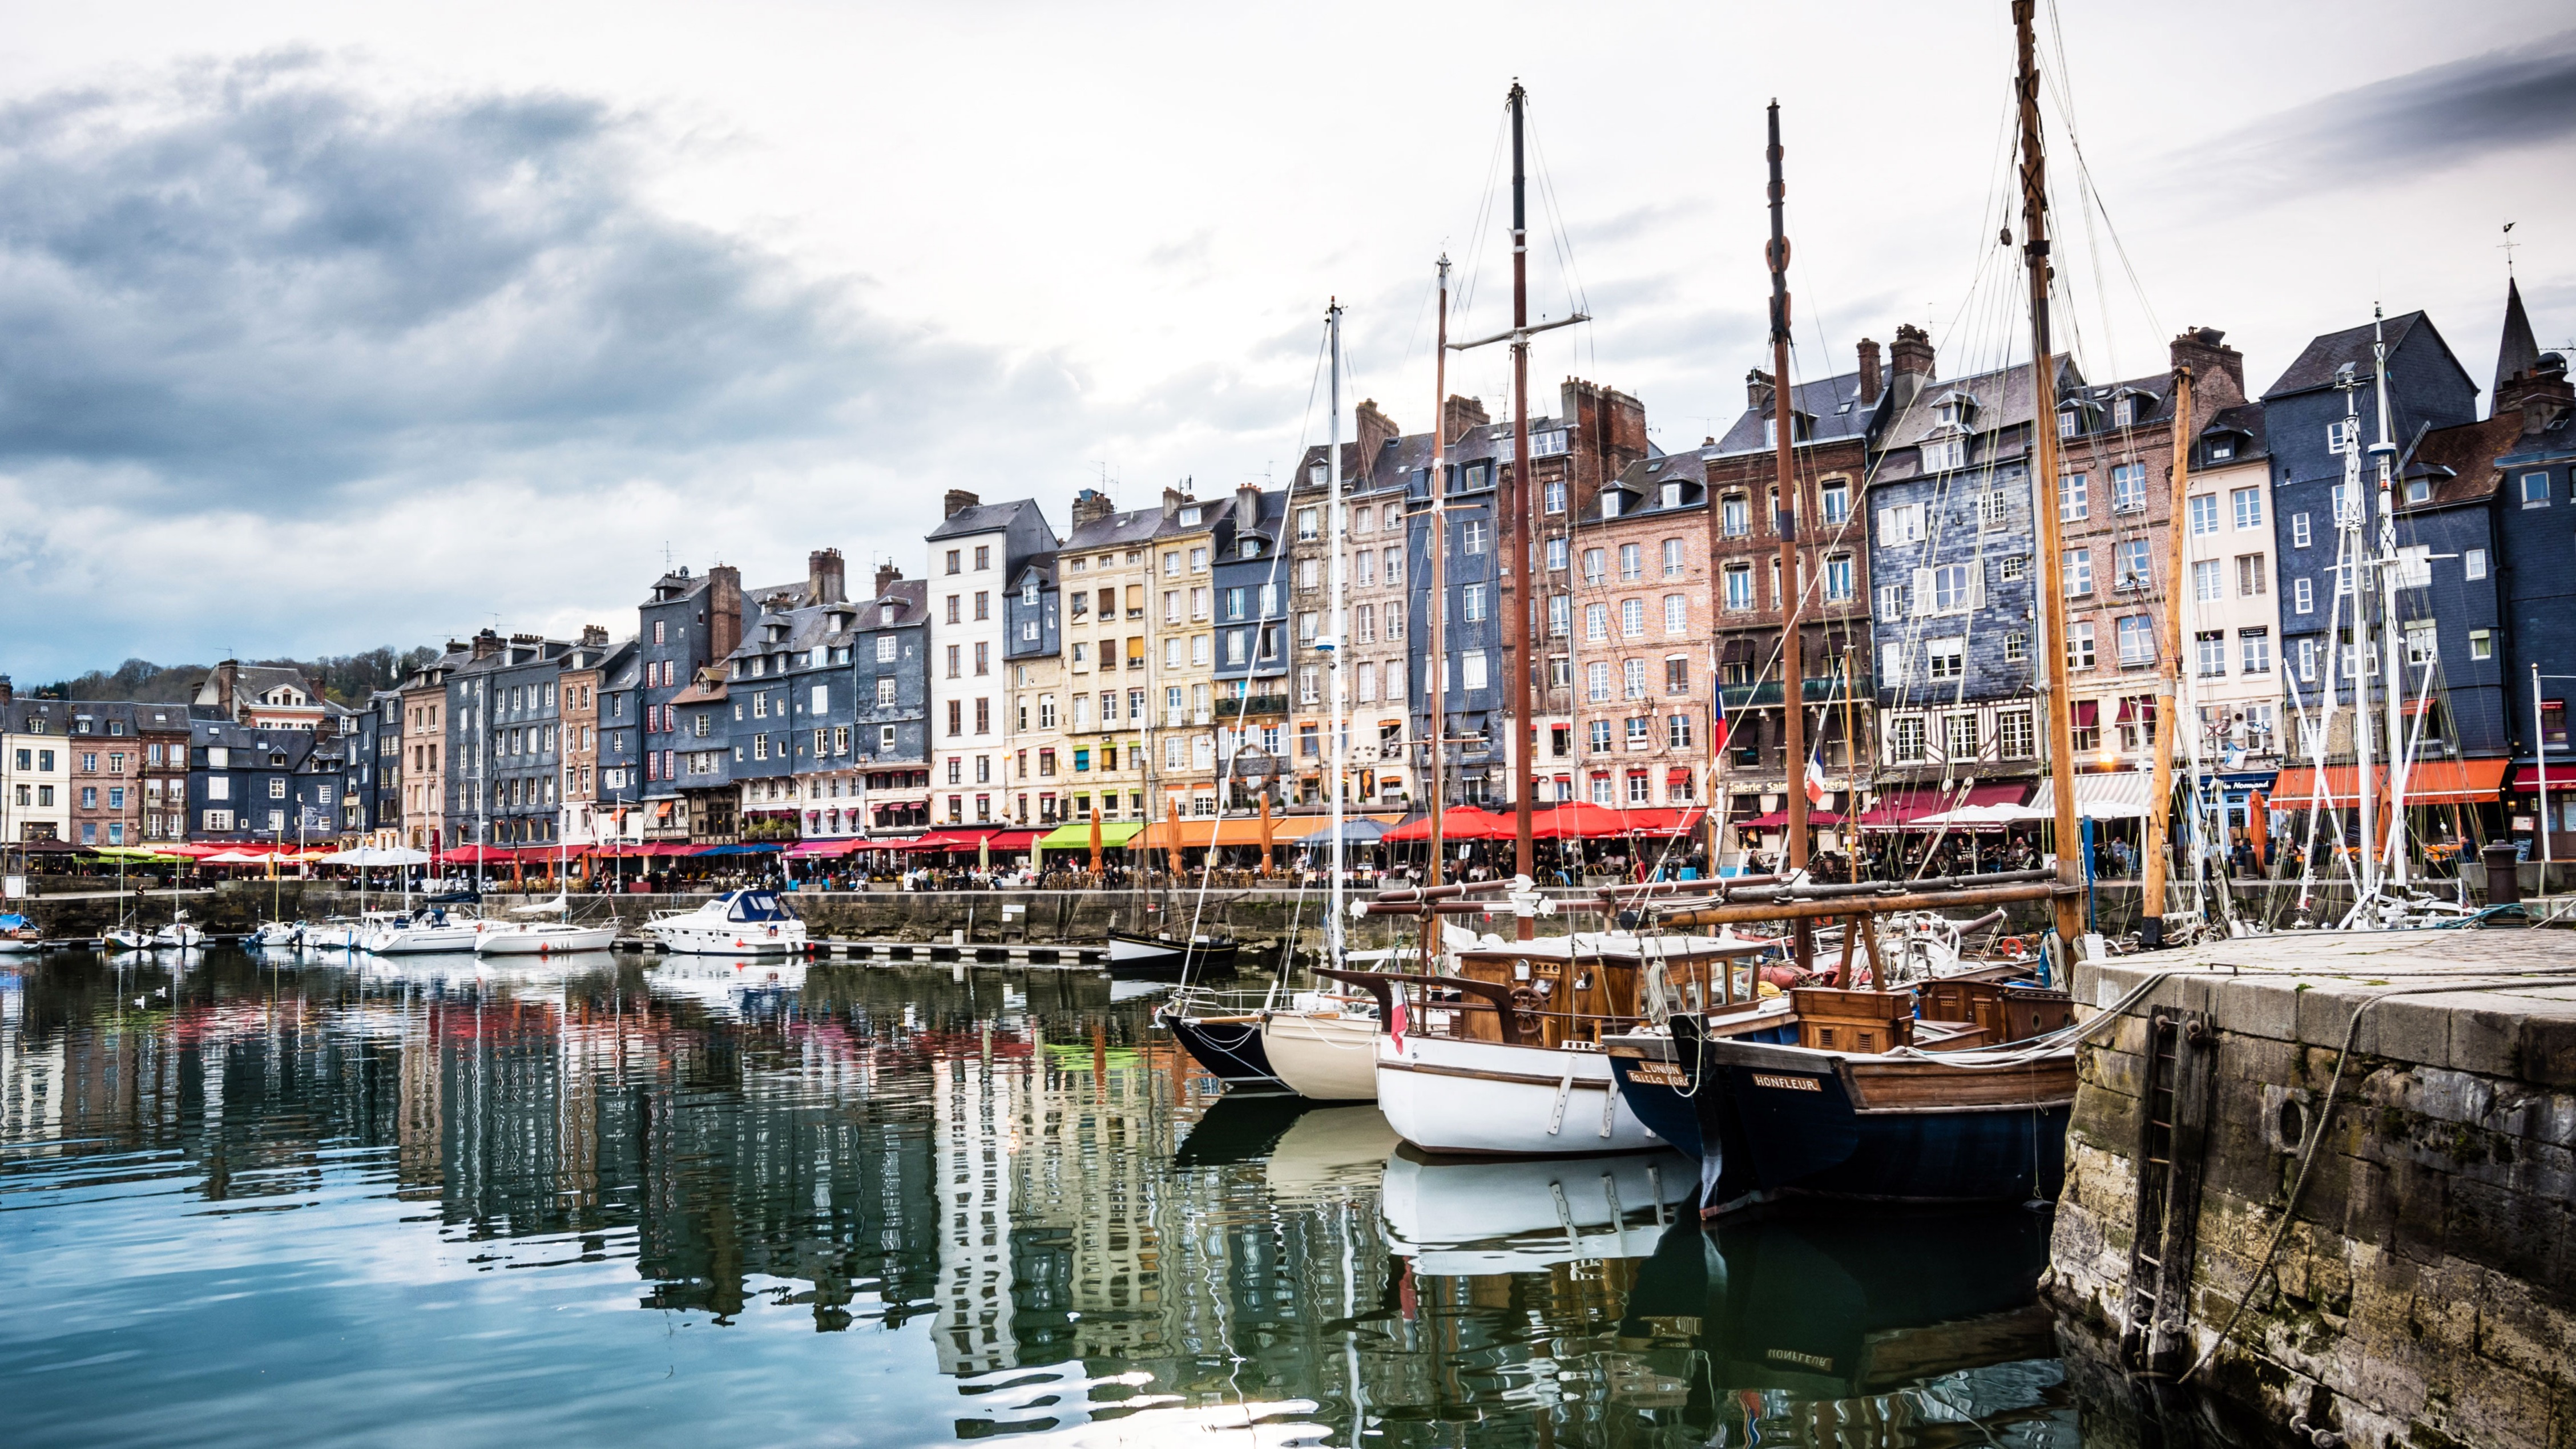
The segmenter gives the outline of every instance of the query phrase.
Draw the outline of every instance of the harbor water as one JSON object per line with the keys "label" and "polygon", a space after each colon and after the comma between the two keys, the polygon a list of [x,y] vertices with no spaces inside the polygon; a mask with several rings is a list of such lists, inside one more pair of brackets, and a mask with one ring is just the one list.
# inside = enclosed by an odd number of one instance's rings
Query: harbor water
{"label": "harbor water", "polygon": [[16,1446],[597,1443],[920,1445],[1007,1436],[1058,1444],[1417,1445],[2076,1445],[2086,1438],[2038,1291],[2050,1222],[2035,1211],[1786,1213],[1703,1231],[1688,1199],[1697,1168],[1674,1154],[1541,1163],[1426,1161],[1400,1150],[1376,1110],[1220,1092],[1152,1022],[1154,994],[1088,974],[590,957],[497,969],[465,957],[338,961],[214,952],[0,959],[0,1442]]}

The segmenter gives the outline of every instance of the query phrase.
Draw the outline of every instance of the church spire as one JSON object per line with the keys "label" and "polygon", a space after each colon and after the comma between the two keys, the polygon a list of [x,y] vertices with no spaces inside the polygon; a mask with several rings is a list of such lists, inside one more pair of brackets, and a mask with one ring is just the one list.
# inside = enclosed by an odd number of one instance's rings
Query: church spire
{"label": "church spire", "polygon": [[2515,281],[2509,278],[2501,342],[2491,403],[2500,402],[2506,390],[2506,383],[2518,375],[2529,373],[2538,363],[2539,350]]}

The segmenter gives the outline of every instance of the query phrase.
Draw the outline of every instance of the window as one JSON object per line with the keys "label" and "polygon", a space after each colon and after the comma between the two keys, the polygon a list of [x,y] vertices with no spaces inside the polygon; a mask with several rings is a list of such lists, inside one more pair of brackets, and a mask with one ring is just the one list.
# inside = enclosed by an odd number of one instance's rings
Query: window
{"label": "window", "polygon": [[2093,590],[2090,548],[2073,548],[2066,551],[2064,567],[2064,593],[2070,597],[2089,595]]}
{"label": "window", "polygon": [[1621,580],[1634,580],[1642,577],[1642,546],[1635,543],[1622,544],[1619,551],[1620,575]]}
{"label": "window", "polygon": [[1693,733],[1693,716],[1685,713],[1678,713],[1666,717],[1666,746],[1674,750],[1684,750],[1692,747]]}
{"label": "window", "polygon": [[1612,748],[1611,723],[1606,719],[1597,719],[1588,723],[1587,740],[1590,751],[1605,752]]}
{"label": "window", "polygon": [[1958,679],[1964,676],[1965,640],[1961,636],[1927,641],[1924,646],[1924,654],[1927,678],[1934,680]]}
{"label": "window", "polygon": [[1631,749],[1651,748],[1651,720],[1646,716],[1630,716],[1624,723],[1624,734],[1627,747]]}
{"label": "window", "polygon": [[1296,537],[1301,541],[1315,541],[1318,537],[1318,509],[1310,506],[1299,509],[1296,516]]}
{"label": "window", "polygon": [[2114,465],[2112,472],[2112,500],[2115,513],[2127,513],[2143,511],[2146,507],[2145,466],[2142,462]]}
{"label": "window", "polygon": [[1977,758],[1981,750],[1981,734],[1979,717],[1973,712],[1957,712],[1944,717],[1945,753],[1947,758],[1954,761]]}
{"label": "window", "polygon": [[1482,584],[1469,584],[1461,588],[1461,610],[1463,622],[1481,622],[1487,619],[1488,613],[1486,586]]}
{"label": "window", "polygon": [[2307,577],[2300,577],[2293,580],[2293,610],[2295,614],[2306,615],[2313,613],[2313,581]]}
{"label": "window", "polygon": [[2201,678],[2213,678],[2224,677],[2226,670],[2226,636],[2224,631],[2202,631],[2194,636],[2197,675]]}
{"label": "window", "polygon": [[2028,758],[2036,754],[2033,715],[2027,710],[2008,711],[1998,716],[1997,746],[1999,755],[2005,758]]}
{"label": "window", "polygon": [[1666,693],[1678,695],[1687,694],[1689,690],[1689,663],[1686,656],[1674,655],[1666,658]]}
{"label": "window", "polygon": [[1487,529],[1484,522],[1477,520],[1469,520],[1461,527],[1461,554],[1468,556],[1482,556],[1486,550]]}
{"label": "window", "polygon": [[1567,510],[1567,484],[1562,481],[1552,481],[1543,485],[1543,501],[1544,511],[1551,514],[1564,514]]}
{"label": "window", "polygon": [[1548,603],[1548,631],[1551,637],[1565,637],[1571,631],[1572,600],[1569,595],[1558,594],[1550,596]]}
{"label": "window", "polygon": [[2438,655],[2438,635],[2436,622],[2428,620],[2407,623],[2404,627],[2404,642],[2407,665],[2418,668],[2435,663]]}
{"label": "window", "polygon": [[2241,672],[2248,675],[2268,674],[2272,668],[2271,645],[2268,626],[2242,629],[2239,634]]}
{"label": "window", "polygon": [[2245,487],[2233,490],[2230,495],[2233,508],[2234,527],[2240,530],[2259,528],[2265,523],[2262,494],[2259,487]]}
{"label": "window", "polygon": [[2142,539],[2122,541],[2118,546],[2116,555],[2118,568],[2117,587],[2124,590],[2144,590],[2152,587],[2152,558],[2149,541]]}
{"label": "window", "polygon": [[1906,585],[1891,583],[1882,585],[1879,591],[1878,611],[1883,616],[1892,618],[1908,613]]}
{"label": "window", "polygon": [[2523,472],[2518,478],[2521,504],[2526,509],[2548,507],[2551,501],[2550,475],[2544,471]]}
{"label": "window", "polygon": [[1747,498],[1741,494],[1728,494],[1721,500],[1721,524],[1723,532],[1728,536],[1738,537],[1745,536],[1749,531],[1749,510]]}
{"label": "window", "polygon": [[2010,517],[2008,496],[1999,489],[1987,489],[1978,493],[1976,503],[1976,514],[1980,529],[1989,531],[2005,527]]}
{"label": "window", "polygon": [[2007,662],[2022,662],[2028,659],[2029,636],[2027,632],[2015,631],[2006,634],[2004,646],[2004,657]]}
{"label": "window", "polygon": [[1933,603],[1936,612],[1961,612],[1973,607],[1972,591],[1973,571],[1969,564],[1952,564],[1932,569]]}
{"label": "window", "polygon": [[2088,482],[2086,474],[2068,474],[2061,479],[2059,494],[2060,521],[2079,521],[2089,517]]}
{"label": "window", "polygon": [[2428,588],[2431,581],[2431,550],[2429,545],[2415,545],[2401,548],[2396,561],[2396,585],[2401,588]]}
{"label": "window", "polygon": [[2301,512],[2290,516],[2292,547],[2304,549],[2311,545],[2310,517],[2307,513]]}
{"label": "window", "polygon": [[1600,516],[1605,519],[1615,518],[1619,515],[1625,495],[1614,486],[1602,490],[1598,497]]}
{"label": "window", "polygon": [[1634,637],[1645,633],[1645,608],[1642,600],[1631,598],[1622,601],[1620,605],[1621,633],[1623,637]]}
{"label": "window", "polygon": [[2212,602],[2224,598],[2224,581],[2222,565],[2216,559],[2192,563],[2193,598],[2197,602]]}
{"label": "window", "polygon": [[1755,607],[1753,570],[1748,564],[1732,564],[1724,569],[1724,606],[1731,611],[1749,611]]}
{"label": "window", "polygon": [[1835,479],[1826,481],[1820,486],[1819,495],[1822,522],[1828,525],[1838,525],[1847,521],[1850,514],[1850,489],[1846,480]]}
{"label": "window", "polygon": [[[1920,447],[1921,465],[1924,472],[1937,472],[1965,467],[1965,439],[1958,436],[1926,440]],[[1766,423],[1766,431],[1771,424]]]}
{"label": "window", "polygon": [[1562,537],[1551,537],[1545,541],[1545,567],[1553,571],[1560,571],[1568,568],[1569,548],[1568,540]]}
{"label": "window", "polygon": [[2094,624],[2089,620],[2071,622],[2068,626],[2066,650],[2069,669],[2091,669],[2096,661]]}
{"label": "window", "polygon": [[1900,716],[1889,720],[1888,739],[1891,758],[1898,762],[1916,762],[1924,759],[1925,745],[1924,720],[1919,716]]}
{"label": "window", "polygon": [[1853,556],[1846,554],[1827,556],[1824,566],[1825,598],[1829,601],[1849,601],[1854,598],[1856,585]]}
{"label": "window", "polygon": [[2470,658],[2476,661],[2491,660],[2494,656],[2492,631],[2484,629],[2470,631],[2468,638]]}
{"label": "window", "polygon": [[1663,597],[1663,629],[1667,634],[1682,634],[1688,631],[1688,602],[1686,594],[1671,594]]}
{"label": "window", "polygon": [[2236,556],[2238,593],[2242,597],[2262,596],[2268,592],[2268,573],[2264,557],[2258,554]]}
{"label": "window", "polygon": [[1611,698],[1611,666],[1606,661],[1595,661],[1586,665],[1587,699],[1592,702],[1604,702]]}
{"label": "window", "polygon": [[2195,495],[2188,499],[2187,507],[2190,532],[2194,535],[2204,535],[2216,533],[2219,528],[2219,505],[2215,495]]}
{"label": "window", "polygon": [[1623,661],[1623,693],[1625,698],[1634,699],[1644,698],[1648,695],[1646,662],[1640,658]]}
{"label": "window", "polygon": [[1487,656],[1482,650],[1465,652],[1462,661],[1462,685],[1465,689],[1478,690],[1488,687]]}
{"label": "window", "polygon": [[1681,577],[1686,571],[1684,542],[1680,539],[1667,539],[1662,542],[1662,571],[1665,578]]}
{"label": "window", "polygon": [[1880,543],[1884,545],[1901,545],[1921,542],[1923,538],[1922,508],[1920,504],[1909,503],[1889,506],[1878,510]]}
{"label": "window", "polygon": [[2117,631],[2120,662],[2124,668],[2154,663],[2156,650],[2150,619],[2144,615],[2122,616],[2117,622]]}
{"label": "window", "polygon": [[2488,574],[2488,553],[2484,547],[2473,547],[2463,550],[2464,577],[2469,580],[2483,580]]}

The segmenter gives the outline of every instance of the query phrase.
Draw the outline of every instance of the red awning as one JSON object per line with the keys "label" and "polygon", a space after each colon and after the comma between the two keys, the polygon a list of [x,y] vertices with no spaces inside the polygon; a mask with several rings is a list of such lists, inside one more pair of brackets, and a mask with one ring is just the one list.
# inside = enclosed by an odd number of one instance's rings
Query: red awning
{"label": "red awning", "polygon": [[1969,783],[1963,792],[1955,787],[1947,790],[1936,784],[1882,791],[1876,804],[1856,817],[1855,823],[1861,828],[1879,830],[1911,828],[1913,821],[1923,816],[1969,805],[2021,804],[2028,787],[2021,781]]}
{"label": "red awning", "polygon": [[[1747,819],[1731,822],[1738,829],[1773,830],[1786,828],[1788,816],[1785,810],[1779,810]],[[1811,826],[1838,826],[1844,823],[1844,817],[1840,813],[1825,811],[1811,811],[1807,817]]]}
{"label": "red awning", "polygon": [[[1444,843],[1463,841],[1513,839],[1518,835],[1516,819],[1490,813],[1473,806],[1445,809],[1441,815],[1442,837]],[[1430,821],[1428,815],[1388,831],[1383,839],[1387,844],[1426,841],[1430,838]]]}
{"label": "red awning", "polygon": [[1638,827],[1627,812],[1584,801],[1566,801],[1533,816],[1533,839],[1602,838],[1626,834]]}
{"label": "red awning", "polygon": [[[2576,791],[2576,760],[2562,763],[2553,762],[2548,768],[2547,785],[2550,793],[2555,794],[2564,791]],[[2522,766],[2517,769],[2511,780],[2511,788],[2517,792],[2538,792],[2541,786],[2541,775],[2539,766]],[[2410,783],[2410,799],[2414,792]]]}
{"label": "red awning", "polygon": [[[2406,772],[2405,797],[2407,805],[2494,803],[2501,792],[2509,761],[2500,759],[2418,761]],[[2273,808],[2294,811],[2310,807],[2319,793],[2315,771],[2308,766],[2281,770],[2269,798]],[[2324,804],[2340,807],[2357,805],[2357,766],[2326,766],[2323,781]],[[2374,765],[2371,778],[2375,798],[2388,799],[2387,767]]]}
{"label": "red awning", "polygon": [[1001,831],[990,837],[989,846],[993,852],[1026,852],[1042,834],[1034,830]]}

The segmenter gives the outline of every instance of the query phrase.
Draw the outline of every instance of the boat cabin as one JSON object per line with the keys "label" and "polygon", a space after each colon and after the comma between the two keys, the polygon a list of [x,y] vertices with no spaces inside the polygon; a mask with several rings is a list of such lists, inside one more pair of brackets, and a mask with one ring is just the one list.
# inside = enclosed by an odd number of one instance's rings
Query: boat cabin
{"label": "boat cabin", "polygon": [[1644,937],[1623,933],[1578,933],[1523,942],[1489,936],[1453,951],[1454,975],[1418,979],[1423,996],[1417,1030],[1471,1040],[1554,1048],[1575,1044],[1597,1045],[1603,1036],[1633,1029],[1650,1016],[1650,986],[1665,992],[1665,1001],[1708,999],[1725,991],[1720,976],[1740,958],[1768,950],[1768,943],[1727,937]]}

